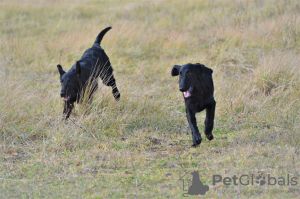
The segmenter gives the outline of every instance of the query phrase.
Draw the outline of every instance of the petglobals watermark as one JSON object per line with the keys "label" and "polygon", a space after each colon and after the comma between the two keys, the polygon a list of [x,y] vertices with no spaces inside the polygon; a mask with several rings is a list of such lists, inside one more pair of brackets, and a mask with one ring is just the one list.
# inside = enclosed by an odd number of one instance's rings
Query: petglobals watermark
{"label": "petglobals watermark", "polygon": [[[182,194],[183,197],[189,197],[186,195],[205,195],[208,190],[209,192],[209,186],[202,183],[202,182],[200,179],[199,173],[198,171],[194,171],[192,172],[187,172],[185,175],[181,176],[179,180],[182,180],[182,191],[187,192]],[[190,180],[191,178],[186,174],[191,174],[192,176],[192,180]],[[186,191],[185,187],[189,187],[188,188]]]}
{"label": "petglobals watermark", "polygon": [[[182,189],[183,193],[182,196],[186,197],[189,195],[207,195],[205,194],[211,190],[209,189],[216,190],[213,188],[225,185],[233,187],[242,185],[246,187],[247,186],[256,185],[257,187],[264,186],[276,186],[278,187],[289,186],[289,192],[294,191],[292,190],[299,192],[298,186],[299,182],[298,181],[298,177],[288,174],[279,177],[268,174],[259,173],[255,175],[254,174],[250,174],[234,175],[230,177],[228,176],[224,176],[217,174],[212,175],[212,185],[209,185],[207,181],[201,177],[200,173],[196,170],[187,172],[178,179],[182,181]],[[281,192],[284,190],[282,189],[276,190]],[[275,190],[271,189],[273,192]]]}
{"label": "petglobals watermark", "polygon": [[224,177],[221,175],[213,175],[213,179],[212,180],[213,186],[217,185],[218,183],[222,183],[225,185],[241,185],[245,186],[250,185],[258,185],[262,186],[265,185],[272,186],[276,185],[283,186],[294,186],[298,185],[298,177],[293,177],[292,175],[288,174],[285,176],[276,177],[269,175],[271,174],[264,175],[260,174],[257,176],[253,175],[255,174],[246,175],[248,174],[244,174],[239,176],[235,175],[231,177],[228,176]]}

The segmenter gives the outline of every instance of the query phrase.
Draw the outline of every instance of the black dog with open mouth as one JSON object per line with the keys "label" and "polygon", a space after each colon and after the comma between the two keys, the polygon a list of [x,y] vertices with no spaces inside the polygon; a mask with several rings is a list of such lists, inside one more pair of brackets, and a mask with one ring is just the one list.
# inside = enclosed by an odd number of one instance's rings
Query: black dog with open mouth
{"label": "black dog with open mouth", "polygon": [[195,116],[197,112],[200,112],[206,109],[206,115],[204,132],[206,136],[209,140],[213,139],[212,129],[213,130],[215,110],[216,103],[213,96],[214,92],[214,88],[212,76],[213,70],[204,66],[204,65],[198,63],[194,64],[190,63],[182,66],[176,65],[173,66],[171,74],[173,76],[179,76],[179,89],[182,93],[185,101],[186,113],[189,124],[192,131],[193,141],[193,146],[197,146],[201,143],[202,139],[197,126],[196,118]]}
{"label": "black dog with open mouth", "polygon": [[74,106],[74,102],[80,103],[83,98],[84,93],[88,94],[90,99],[94,93],[98,87],[98,77],[100,77],[105,85],[112,87],[112,93],[116,100],[120,100],[120,94],[118,88],[117,88],[115,79],[113,75],[113,69],[110,62],[108,57],[100,45],[103,38],[107,31],[111,30],[111,27],[107,27],[99,33],[92,47],[86,50],[80,60],[76,62],[68,72],[66,72],[63,70],[61,65],[57,65],[58,70],[60,74],[60,79],[62,87],[60,94],[64,102],[63,118],[68,119]]}

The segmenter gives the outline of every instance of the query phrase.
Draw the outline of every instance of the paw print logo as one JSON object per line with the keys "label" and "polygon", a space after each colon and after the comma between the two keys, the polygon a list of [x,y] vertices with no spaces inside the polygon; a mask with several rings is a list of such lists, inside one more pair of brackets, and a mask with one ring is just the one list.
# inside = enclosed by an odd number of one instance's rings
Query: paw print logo
{"label": "paw print logo", "polygon": [[265,184],[266,184],[265,177],[266,176],[262,176],[261,173],[257,178],[256,176],[257,181],[256,179],[256,183],[260,185],[261,186]]}

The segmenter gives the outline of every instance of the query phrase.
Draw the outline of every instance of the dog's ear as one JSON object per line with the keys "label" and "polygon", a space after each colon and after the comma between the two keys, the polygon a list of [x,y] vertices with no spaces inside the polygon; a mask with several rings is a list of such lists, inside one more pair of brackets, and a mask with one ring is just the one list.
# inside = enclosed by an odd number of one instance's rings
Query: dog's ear
{"label": "dog's ear", "polygon": [[76,74],[78,77],[81,73],[81,67],[79,61],[77,61],[76,64]]}
{"label": "dog's ear", "polygon": [[171,74],[173,76],[178,76],[179,75],[179,71],[181,66],[177,65],[174,65],[172,69]]}
{"label": "dog's ear", "polygon": [[195,65],[197,69],[198,74],[200,75],[201,73],[205,73],[209,75],[211,75],[213,72],[213,70],[209,68],[208,68],[202,64],[198,63],[195,64]]}
{"label": "dog's ear", "polygon": [[61,76],[66,73],[62,68],[63,67],[59,64],[58,63],[57,67],[60,74],[60,76]]}

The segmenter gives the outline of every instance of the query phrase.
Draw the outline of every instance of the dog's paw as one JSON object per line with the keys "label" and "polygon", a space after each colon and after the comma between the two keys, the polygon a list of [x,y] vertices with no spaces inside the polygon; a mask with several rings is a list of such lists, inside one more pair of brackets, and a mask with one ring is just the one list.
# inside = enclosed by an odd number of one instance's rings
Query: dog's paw
{"label": "dog's paw", "polygon": [[196,147],[201,144],[202,140],[201,136],[193,139],[193,143],[192,147]]}
{"label": "dog's paw", "polygon": [[66,114],[64,113],[61,117],[61,121],[67,120],[66,119]]}
{"label": "dog's paw", "polygon": [[118,101],[120,100],[120,93],[117,87],[115,87],[114,89],[113,87],[112,93],[115,99]]}
{"label": "dog's paw", "polygon": [[212,133],[207,133],[209,134],[206,134],[207,139],[211,141],[213,138],[214,140],[214,137]]}
{"label": "dog's paw", "polygon": [[114,98],[118,101],[120,100],[120,93],[116,94],[114,94]]}

